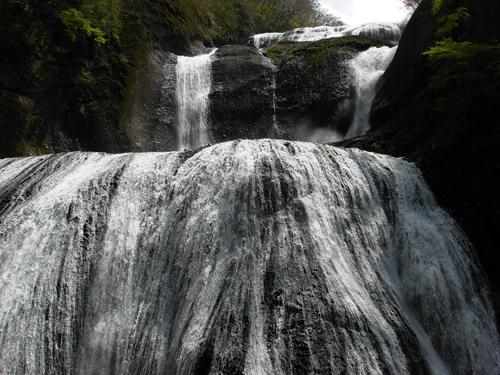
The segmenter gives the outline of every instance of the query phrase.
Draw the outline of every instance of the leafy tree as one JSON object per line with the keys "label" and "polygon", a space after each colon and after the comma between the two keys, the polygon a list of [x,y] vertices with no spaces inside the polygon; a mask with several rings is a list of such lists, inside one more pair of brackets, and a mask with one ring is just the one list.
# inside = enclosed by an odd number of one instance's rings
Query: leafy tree
{"label": "leafy tree", "polygon": [[325,26],[340,26],[344,25],[344,23],[340,18],[333,15],[329,13],[326,9],[320,8],[315,10],[315,15],[313,21],[313,25],[316,26],[324,25]]}
{"label": "leafy tree", "polygon": [[343,24],[341,20],[320,8],[317,0],[205,0],[200,4],[199,9],[200,15],[206,19],[210,29],[212,37],[225,39],[230,35],[244,34],[249,35],[254,33],[274,31],[286,31],[293,28],[323,25],[335,26]]}
{"label": "leafy tree", "polygon": [[82,12],[73,8],[69,8],[71,9],[64,10],[60,12],[59,17],[64,24],[66,25],[67,29],[65,30],[71,41],[75,41],[77,37],[80,32],[84,32],[88,36],[93,38],[99,45],[103,44],[107,41],[104,37],[104,32],[101,30],[92,26],[92,22],[84,16]]}
{"label": "leafy tree", "polygon": [[433,0],[432,7],[433,14],[437,17],[436,44],[422,54],[428,58],[428,64],[434,71],[429,87],[442,97],[437,100],[441,110],[459,112],[473,101],[480,106],[500,100],[498,90],[500,83],[500,44],[493,38],[489,43],[470,40],[469,33],[471,26],[470,21],[471,17],[466,7],[454,7],[452,0]]}

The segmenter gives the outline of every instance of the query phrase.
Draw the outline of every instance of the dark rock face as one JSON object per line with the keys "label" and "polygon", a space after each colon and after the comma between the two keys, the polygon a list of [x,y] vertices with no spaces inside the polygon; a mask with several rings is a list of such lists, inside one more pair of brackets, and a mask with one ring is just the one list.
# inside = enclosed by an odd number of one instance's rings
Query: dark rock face
{"label": "dark rock face", "polygon": [[232,139],[245,138],[252,139],[269,136],[272,128],[273,111],[274,80],[275,68],[270,61],[260,54],[256,47],[237,45],[227,45],[220,48],[216,53],[216,58],[212,65],[212,90],[209,97],[210,107],[210,132],[213,142],[219,142]]}
{"label": "dark rock face", "polygon": [[176,149],[175,140],[175,111],[176,68],[177,60],[175,55],[163,52],[158,48],[151,48],[148,53],[148,65],[141,70],[134,99],[125,117],[125,129],[127,137],[130,141],[130,151],[170,151]]}
{"label": "dark rock face", "polygon": [[[353,57],[353,51],[348,51],[329,45],[325,42],[311,43],[282,44],[281,48],[293,49],[293,53],[287,53],[283,59],[277,59],[278,66],[277,83],[277,117],[282,138],[299,139],[304,138],[316,128],[325,128],[345,134],[350,126],[353,116],[353,94],[350,88],[350,73],[345,61]],[[313,47],[318,46],[318,51]]]}
{"label": "dark rock face", "polygon": [[260,53],[255,47],[236,45],[223,46],[216,53],[212,68],[212,91],[210,95],[210,131],[213,142],[242,138],[254,139],[264,137],[299,140],[320,140],[310,138],[318,129],[345,135],[352,121],[353,115],[353,93],[350,86],[350,72],[346,62],[355,56],[356,52],[365,50],[372,46],[381,46],[387,43],[364,37],[344,37],[312,42],[281,42]]}
{"label": "dark rock face", "polygon": [[430,75],[426,60],[422,53],[434,44],[434,33],[436,29],[429,20],[431,16],[431,1],[423,1],[409,21],[401,38],[395,57],[377,84],[377,94],[372,104],[370,123],[372,129],[376,129],[385,123],[424,88]]}

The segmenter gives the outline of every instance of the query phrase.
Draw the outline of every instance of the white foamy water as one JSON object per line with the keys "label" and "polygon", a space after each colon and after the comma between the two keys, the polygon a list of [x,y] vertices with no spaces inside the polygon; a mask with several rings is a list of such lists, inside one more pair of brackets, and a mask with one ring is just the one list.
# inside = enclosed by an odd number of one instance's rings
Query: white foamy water
{"label": "white foamy water", "polygon": [[195,148],[206,145],[210,142],[207,129],[208,109],[209,109],[208,98],[211,87],[211,65],[215,50],[210,53],[193,57],[177,56],[178,61],[176,71],[177,127],[177,141],[179,150]]}
{"label": "white foamy water", "polygon": [[40,157],[0,160],[0,374],[276,374],[307,373],[326,374],[499,374],[500,350],[493,312],[487,297],[483,275],[475,262],[470,243],[450,217],[438,206],[415,165],[387,156],[308,143],[264,140],[227,142],[193,153],[156,153],[111,155],[79,152]]}
{"label": "white foamy water", "polygon": [[295,29],[284,33],[267,33],[257,34],[250,38],[252,43],[258,48],[264,48],[283,40],[298,42],[315,41],[330,38],[334,38],[353,35],[354,36],[365,36],[397,43],[401,36],[405,24],[390,22],[377,22],[375,23],[369,23],[354,27],[346,26],[333,27],[329,26],[321,26]]}
{"label": "white foamy water", "polygon": [[353,85],[355,92],[355,114],[353,122],[346,135],[345,138],[351,138],[357,136],[363,135],[370,129],[369,119],[369,115],[372,103],[376,93],[375,89],[378,81],[392,60],[398,47],[379,47],[372,47],[366,51],[359,53],[356,57],[349,62],[353,78]]}

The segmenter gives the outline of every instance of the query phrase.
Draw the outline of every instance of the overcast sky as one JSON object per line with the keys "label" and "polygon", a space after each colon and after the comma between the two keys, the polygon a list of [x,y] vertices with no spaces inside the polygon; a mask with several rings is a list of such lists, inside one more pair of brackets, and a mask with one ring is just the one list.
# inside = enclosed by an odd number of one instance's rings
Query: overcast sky
{"label": "overcast sky", "polygon": [[358,25],[363,23],[379,21],[401,21],[407,14],[407,12],[402,5],[402,0],[319,0],[320,5],[324,8],[328,10],[333,14],[340,17],[347,25]]}

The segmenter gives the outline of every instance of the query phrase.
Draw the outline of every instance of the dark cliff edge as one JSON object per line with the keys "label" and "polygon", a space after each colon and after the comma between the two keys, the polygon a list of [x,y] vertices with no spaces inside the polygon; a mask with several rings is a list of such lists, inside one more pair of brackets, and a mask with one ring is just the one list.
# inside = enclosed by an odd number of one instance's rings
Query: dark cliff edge
{"label": "dark cliff edge", "polygon": [[500,128],[498,122],[500,111],[500,48],[497,43],[500,33],[500,3],[495,0],[489,0],[480,2],[461,0],[438,7],[430,0],[423,0],[405,29],[393,61],[379,82],[371,113],[371,131],[365,136],[342,142],[342,146],[355,147],[405,157],[417,163],[440,204],[450,213],[461,226],[477,250],[480,260],[491,282],[491,295],[498,319],[500,315],[500,275],[497,270],[500,262],[497,234],[500,227],[500,155],[497,148],[500,143]]}

